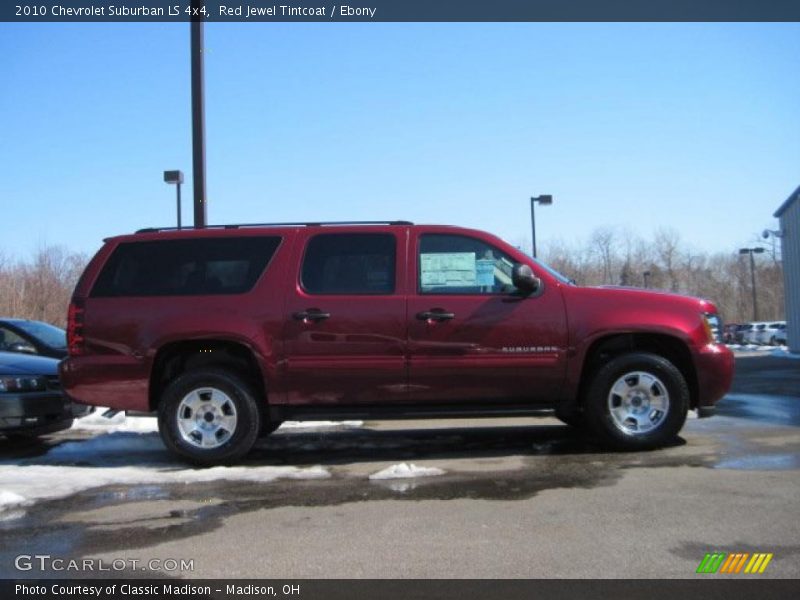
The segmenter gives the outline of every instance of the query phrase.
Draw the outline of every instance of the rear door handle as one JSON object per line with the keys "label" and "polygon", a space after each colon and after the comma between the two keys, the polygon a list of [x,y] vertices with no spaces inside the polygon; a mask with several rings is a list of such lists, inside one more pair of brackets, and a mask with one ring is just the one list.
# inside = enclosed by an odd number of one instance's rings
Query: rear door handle
{"label": "rear door handle", "polygon": [[444,309],[436,308],[430,310],[417,313],[416,318],[420,320],[440,322],[447,321],[455,318],[455,313],[449,312]]}
{"label": "rear door handle", "polygon": [[316,308],[311,308],[304,311],[300,311],[296,312],[292,315],[295,320],[310,322],[315,322],[324,320],[330,318],[331,314],[328,312],[324,312]]}

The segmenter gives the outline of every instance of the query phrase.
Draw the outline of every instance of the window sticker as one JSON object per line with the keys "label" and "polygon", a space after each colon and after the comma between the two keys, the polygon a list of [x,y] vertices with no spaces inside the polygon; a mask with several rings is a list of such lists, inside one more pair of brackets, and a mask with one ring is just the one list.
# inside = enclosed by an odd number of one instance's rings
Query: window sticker
{"label": "window sticker", "polygon": [[494,273],[496,264],[494,259],[481,259],[476,261],[476,285],[492,287],[495,283],[495,277]]}
{"label": "window sticker", "polygon": [[420,254],[421,274],[421,284],[424,288],[451,287],[465,287],[478,285],[477,280],[476,257],[475,252],[458,252],[454,253]]}

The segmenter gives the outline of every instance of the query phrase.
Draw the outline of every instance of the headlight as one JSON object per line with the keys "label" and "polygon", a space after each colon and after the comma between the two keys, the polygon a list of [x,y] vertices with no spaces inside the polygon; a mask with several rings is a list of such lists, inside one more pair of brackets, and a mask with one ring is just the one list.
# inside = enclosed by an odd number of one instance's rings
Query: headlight
{"label": "headlight", "polygon": [[0,392],[16,392],[41,391],[46,389],[46,379],[42,377],[23,375],[15,376],[0,376]]}
{"label": "headlight", "polygon": [[703,325],[708,339],[710,343],[722,343],[722,320],[718,315],[709,313],[702,313],[702,319]]}

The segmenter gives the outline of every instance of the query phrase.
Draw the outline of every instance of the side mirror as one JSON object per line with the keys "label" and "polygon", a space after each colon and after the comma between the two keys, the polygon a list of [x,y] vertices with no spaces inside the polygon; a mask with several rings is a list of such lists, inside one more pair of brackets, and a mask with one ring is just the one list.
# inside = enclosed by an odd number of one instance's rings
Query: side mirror
{"label": "side mirror", "polygon": [[523,292],[531,294],[537,292],[540,288],[541,284],[541,280],[533,274],[532,270],[527,264],[518,263],[513,267],[512,274],[512,282],[517,289]]}

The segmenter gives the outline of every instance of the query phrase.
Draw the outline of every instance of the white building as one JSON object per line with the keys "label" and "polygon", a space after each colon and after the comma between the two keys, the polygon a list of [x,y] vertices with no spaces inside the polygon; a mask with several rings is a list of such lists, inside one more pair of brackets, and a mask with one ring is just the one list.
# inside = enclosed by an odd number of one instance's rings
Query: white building
{"label": "white building", "polygon": [[781,243],[785,297],[788,344],[792,352],[800,353],[800,187],[798,187],[777,210],[773,215],[780,220]]}

